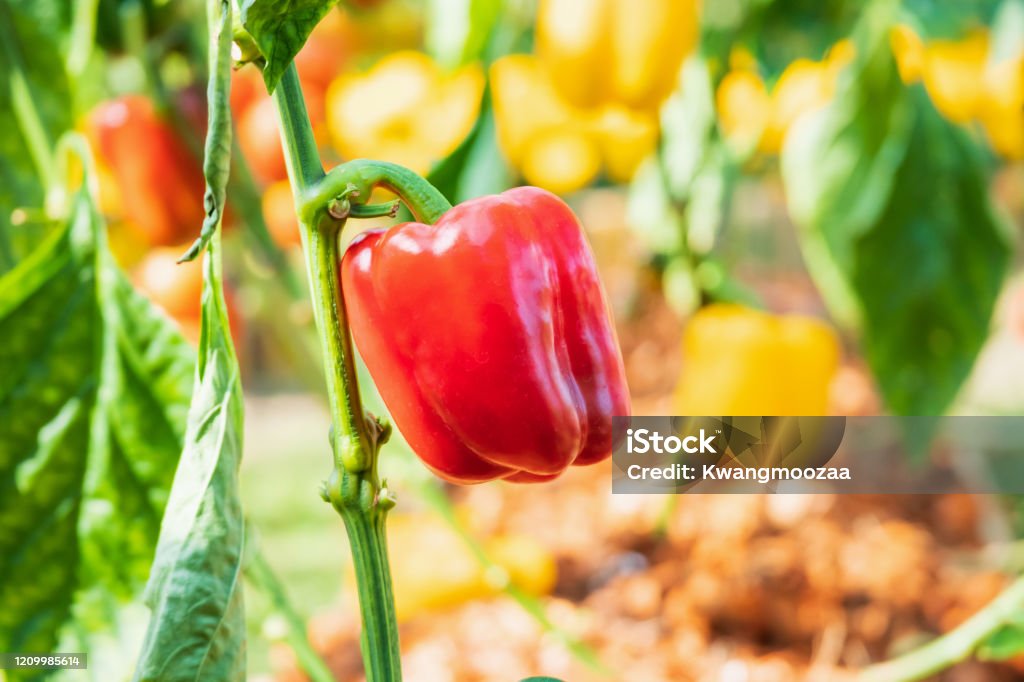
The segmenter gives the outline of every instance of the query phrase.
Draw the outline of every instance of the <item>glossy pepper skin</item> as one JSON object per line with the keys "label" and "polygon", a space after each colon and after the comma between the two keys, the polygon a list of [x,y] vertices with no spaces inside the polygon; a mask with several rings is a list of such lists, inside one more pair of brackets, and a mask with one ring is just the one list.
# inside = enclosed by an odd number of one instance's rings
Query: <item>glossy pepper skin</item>
{"label": "glossy pepper skin", "polygon": [[433,225],[413,223],[363,233],[350,245],[341,262],[342,291],[354,339],[399,429],[426,465],[442,478],[459,484],[497,479],[527,482],[551,479],[571,465],[587,465],[608,457],[611,451],[611,416],[629,414],[629,401],[620,352],[595,264],[578,220],[566,204],[548,191],[526,186],[466,202],[449,210]]}

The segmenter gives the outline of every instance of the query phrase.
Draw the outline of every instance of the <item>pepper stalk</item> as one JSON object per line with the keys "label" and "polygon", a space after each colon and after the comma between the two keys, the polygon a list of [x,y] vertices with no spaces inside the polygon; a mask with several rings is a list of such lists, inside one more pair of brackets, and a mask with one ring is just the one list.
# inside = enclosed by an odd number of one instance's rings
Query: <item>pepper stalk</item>
{"label": "pepper stalk", "polygon": [[392,189],[419,219],[431,223],[452,207],[439,191],[419,175],[396,164],[358,159],[324,172],[294,64],[289,65],[273,94],[279,117],[288,174],[296,204],[313,303],[314,316],[322,350],[332,419],[331,440],[335,466],[321,493],[342,517],[351,544],[362,622],[361,645],[368,682],[396,682],[401,680],[400,650],[385,533],[386,514],[396,503],[385,482],[381,482],[377,469],[380,448],[390,436],[390,424],[364,412],[359,390],[353,348],[339,281],[339,237],[347,219],[394,214],[398,204],[368,204],[375,186]]}

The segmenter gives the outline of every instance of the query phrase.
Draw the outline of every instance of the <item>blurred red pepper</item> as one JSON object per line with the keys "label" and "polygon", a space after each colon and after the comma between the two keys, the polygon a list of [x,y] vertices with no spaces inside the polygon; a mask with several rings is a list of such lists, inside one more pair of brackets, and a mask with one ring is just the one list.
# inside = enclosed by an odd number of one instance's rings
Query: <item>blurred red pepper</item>
{"label": "blurred red pepper", "polygon": [[200,161],[179,137],[169,122],[160,117],[152,102],[143,96],[129,95],[102,103],[91,112],[88,119],[88,134],[105,167],[109,169],[117,187],[124,219],[139,229],[151,245],[177,245],[195,237],[204,218],[203,198],[204,182]]}
{"label": "blurred red pepper", "polygon": [[385,230],[372,230],[357,237],[341,260],[342,288],[354,339],[399,429],[422,460],[438,475],[455,483],[473,483],[500,478],[521,482],[547,480],[573,465],[592,464],[611,455],[611,416],[629,414],[629,399],[620,352],[596,266],[578,220],[567,205],[551,193],[531,186],[462,203],[445,213],[435,225],[407,223]]}

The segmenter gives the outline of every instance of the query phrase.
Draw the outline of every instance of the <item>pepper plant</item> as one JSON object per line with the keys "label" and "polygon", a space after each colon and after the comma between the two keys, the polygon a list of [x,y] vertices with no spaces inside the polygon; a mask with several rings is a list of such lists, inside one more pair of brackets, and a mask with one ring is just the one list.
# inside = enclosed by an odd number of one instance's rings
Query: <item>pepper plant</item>
{"label": "pepper plant", "polygon": [[[260,67],[277,109],[288,174],[294,197],[326,377],[332,424],[333,469],[321,492],[342,518],[351,544],[362,620],[362,650],[368,680],[400,680],[400,655],[384,527],[396,499],[377,469],[381,450],[391,432],[390,424],[363,411],[349,326],[353,312],[369,365],[387,403],[407,429],[411,445],[432,469],[453,481],[474,482],[495,478],[535,482],[552,478],[570,464],[589,464],[611,455],[611,414],[628,412],[628,398],[621,358],[594,263],[576,218],[560,198],[532,187],[469,202],[456,210],[428,180],[397,164],[355,159],[324,172],[293,59],[301,43],[281,38],[312,29],[307,13],[284,13],[273,3],[248,2],[241,7],[241,23],[250,33],[232,32],[232,2],[211,2],[210,118],[205,151],[206,215],[201,234],[182,260],[194,259],[208,246],[215,255],[230,162],[229,72],[231,40],[238,39],[248,60]],[[150,602],[160,616],[166,603],[173,615],[153,619],[136,677],[155,680],[181,663],[168,659],[167,647],[187,609],[174,602],[187,596],[173,582],[190,573],[188,557],[206,562],[221,555],[226,565],[239,565],[242,540],[239,533],[218,537],[219,547],[203,546],[201,556],[180,550],[189,541],[175,536],[188,524],[167,524],[162,534],[150,588]],[[362,236],[343,266],[339,240],[347,220],[395,214],[396,203],[369,204],[376,188],[390,189],[420,222]],[[456,334],[457,342],[446,347],[438,332],[447,324],[475,327],[478,345],[472,344],[473,334]],[[238,675],[238,651],[217,658],[218,678]],[[211,359],[231,363],[230,342],[199,366],[198,382],[205,385]],[[215,305],[218,301],[216,257],[208,258],[208,293]],[[494,285],[468,306],[467,295],[490,270]],[[227,592],[212,604],[220,613],[232,614],[236,593]],[[213,365],[213,379],[229,397],[238,388]],[[201,391],[192,403],[196,419],[211,415]],[[205,324],[200,353],[210,352],[212,324]],[[217,646],[223,637],[218,627],[198,634]],[[172,498],[167,514],[190,507]],[[201,443],[211,432],[196,432],[189,444]],[[177,477],[189,470],[188,447]],[[473,368],[472,359],[486,351],[486,361]],[[200,660],[196,672],[206,672],[206,660]],[[321,3],[316,19],[332,5]],[[493,393],[494,383],[508,392]],[[223,498],[209,500],[215,509]],[[461,310],[446,309],[461,301]]]}

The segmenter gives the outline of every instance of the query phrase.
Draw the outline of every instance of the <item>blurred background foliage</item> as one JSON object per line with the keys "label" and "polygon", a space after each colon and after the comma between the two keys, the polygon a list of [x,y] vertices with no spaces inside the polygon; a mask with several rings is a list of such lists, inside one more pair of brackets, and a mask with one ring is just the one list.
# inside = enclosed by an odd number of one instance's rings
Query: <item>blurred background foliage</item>
{"label": "blurred background foliage", "polygon": [[[295,57],[311,118],[326,164],[364,156],[395,161],[427,175],[454,202],[529,182],[560,194],[577,210],[593,244],[618,321],[637,413],[864,414],[1020,413],[1024,404],[1024,302],[1017,237],[1024,217],[1024,0],[715,0],[347,0],[328,12]],[[0,4],[0,153],[0,314],[25,285],[24,264],[61,227],[51,209],[65,180],[45,152],[66,129],[84,133],[96,158],[98,222],[119,266],[192,344],[198,339],[200,266],[173,264],[202,222],[200,158],[206,115],[204,7],[199,1],[103,0],[80,2],[3,0]],[[251,405],[243,490],[255,535],[295,601],[291,606],[271,573],[255,576],[250,612],[253,670],[270,669],[269,640],[288,640],[303,659],[294,619],[328,611],[347,590],[338,575],[346,547],[340,527],[315,496],[316,482],[327,470],[321,376],[276,115],[257,67],[246,64],[233,73],[231,101],[237,143],[225,232],[227,299]],[[503,592],[589,670],[602,668],[596,654],[551,620],[538,596],[565,589],[567,556],[527,534],[478,523],[465,493],[442,488],[423,471],[398,437],[381,466],[402,494],[402,514],[392,524],[392,553],[403,558],[395,583],[403,620]],[[311,630],[327,640],[351,626],[328,619]],[[115,266],[85,259],[83,282]],[[180,411],[180,395],[151,398]],[[293,655],[279,651],[278,669],[294,665]],[[91,306],[123,305],[99,295]]]}

